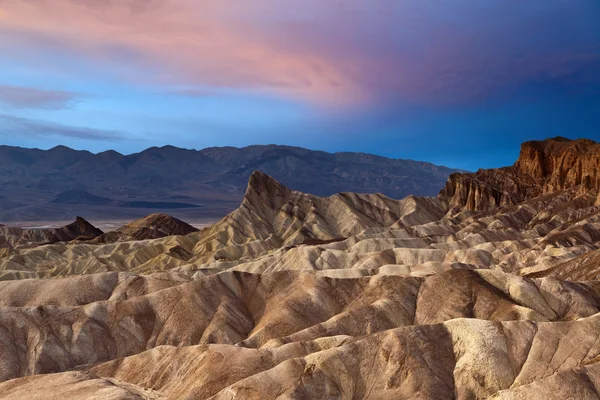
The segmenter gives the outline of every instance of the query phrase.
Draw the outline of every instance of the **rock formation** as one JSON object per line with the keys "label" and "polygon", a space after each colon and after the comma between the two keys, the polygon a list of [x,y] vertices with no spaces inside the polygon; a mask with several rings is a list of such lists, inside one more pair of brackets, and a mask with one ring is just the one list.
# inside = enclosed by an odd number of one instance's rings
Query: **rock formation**
{"label": "rock formation", "polygon": [[583,193],[597,195],[600,188],[600,144],[586,139],[572,140],[559,137],[542,141],[525,142],[522,146],[520,156],[514,166],[493,170],[481,170],[473,174],[453,174],[440,194],[441,198],[448,202],[450,208],[459,210],[484,211],[501,206],[515,205],[523,201],[549,193],[554,193],[564,190],[577,188]]}
{"label": "rock formation", "polygon": [[17,248],[34,247],[45,244],[51,244],[61,242],[67,242],[75,240],[85,241],[95,239],[104,233],[82,218],[78,216],[74,222],[61,228],[43,229],[23,229],[15,227],[0,226],[0,248]]}
{"label": "rock formation", "polygon": [[[600,211],[596,170],[600,149],[592,141],[556,139],[524,144],[519,160],[513,167],[452,176],[438,198],[410,197],[396,201],[383,195],[344,193],[322,198],[292,190],[262,172],[252,173],[241,206],[213,226],[186,235],[186,225],[163,216],[151,216],[119,230],[115,243],[79,242],[49,244],[33,248],[14,248],[0,257],[0,399],[379,399],[402,398],[439,399],[597,399],[600,392]],[[154,231],[178,235],[157,238]]]}
{"label": "rock formation", "polygon": [[117,229],[117,230],[106,233],[96,238],[92,243],[112,243],[120,241],[129,241],[153,239],[176,235],[186,235],[198,231],[198,229],[176,218],[163,214],[151,214],[149,216],[136,220]]}

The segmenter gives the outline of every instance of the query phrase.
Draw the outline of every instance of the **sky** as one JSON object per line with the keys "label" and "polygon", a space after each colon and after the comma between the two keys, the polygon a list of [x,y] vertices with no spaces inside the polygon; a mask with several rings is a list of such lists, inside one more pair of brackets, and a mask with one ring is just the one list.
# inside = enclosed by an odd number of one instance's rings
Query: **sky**
{"label": "sky", "polygon": [[328,151],[356,151],[425,161],[470,170],[510,165],[517,158],[520,142],[558,136],[573,138],[586,137],[600,141],[600,0],[207,0],[0,0],[0,144],[49,149],[59,144],[95,152],[113,149],[126,154],[154,146],[170,145],[197,149],[214,146],[244,146],[254,144],[287,144]]}

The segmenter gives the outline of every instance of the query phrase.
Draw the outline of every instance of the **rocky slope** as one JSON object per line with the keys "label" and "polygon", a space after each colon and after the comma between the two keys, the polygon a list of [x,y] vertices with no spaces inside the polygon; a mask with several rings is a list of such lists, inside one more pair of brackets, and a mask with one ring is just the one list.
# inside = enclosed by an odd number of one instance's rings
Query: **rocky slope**
{"label": "rocky slope", "polygon": [[11,249],[17,248],[34,247],[45,244],[50,244],[60,242],[67,242],[75,240],[85,241],[95,239],[104,233],[82,218],[78,216],[74,222],[61,228],[43,229],[22,229],[18,227],[12,227],[0,225],[0,248]]}
{"label": "rocky slope", "polygon": [[[452,177],[439,197],[393,200],[385,196],[345,193],[323,198],[294,191],[260,171],[252,174],[241,206],[215,225],[189,235],[101,244],[84,243],[56,244],[16,250],[0,259],[3,280],[0,289],[0,399],[309,399],[378,399],[401,398],[440,399],[597,399],[600,392],[600,283],[598,272],[600,245],[600,205],[591,167],[600,157],[595,142],[555,140],[524,144],[520,160],[513,167]],[[61,279],[22,279],[56,276]]]}
{"label": "rocky slope", "polygon": [[[63,243],[27,250],[13,252],[7,257],[0,259],[0,278],[58,276],[68,274],[113,271],[149,272],[176,268],[195,269],[195,265],[205,264],[205,268],[217,270],[233,267],[248,261],[262,262],[278,259],[270,257],[270,253],[275,252],[295,254],[305,248],[316,250],[321,248],[313,245],[340,246],[352,244],[353,237],[368,229],[397,229],[436,221],[444,215],[443,203],[437,199],[409,197],[403,200],[393,200],[383,195],[344,193],[324,198],[290,190],[269,176],[257,171],[251,176],[242,205],[219,222],[199,232],[184,236],[174,236],[164,239],[129,241],[113,246],[97,246],[97,243],[118,241],[120,236],[134,231],[140,222],[146,223],[155,217],[148,217],[116,231],[102,236],[93,241],[70,245]],[[307,268],[290,264],[290,269]],[[248,271],[257,269],[248,265]],[[41,258],[49,261],[40,263]],[[302,264],[306,260],[297,260]]]}

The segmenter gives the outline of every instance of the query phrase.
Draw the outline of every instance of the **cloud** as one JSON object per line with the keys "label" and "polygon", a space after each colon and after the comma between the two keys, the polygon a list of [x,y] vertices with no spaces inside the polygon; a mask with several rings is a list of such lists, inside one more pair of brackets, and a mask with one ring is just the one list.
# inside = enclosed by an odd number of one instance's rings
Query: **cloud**
{"label": "cloud", "polygon": [[212,1],[172,0],[120,2],[105,1],[41,0],[4,0],[3,5],[9,17],[0,27],[0,50],[14,46],[15,38],[20,38],[19,52],[29,45],[33,51],[51,42],[61,44],[53,47],[92,60],[91,64],[113,68],[120,58],[123,64],[135,65],[125,78],[147,85],[198,85],[225,88],[239,88],[291,94],[327,101],[345,98],[331,82],[342,80],[336,70],[325,57],[314,54],[291,52],[263,41],[251,32],[252,27],[239,22],[218,19],[223,7]]}
{"label": "cloud", "polygon": [[211,90],[194,88],[188,89],[177,89],[166,93],[170,94],[174,94],[186,97],[196,98],[200,98],[215,97],[222,95],[216,91]]}
{"label": "cloud", "polygon": [[0,114],[0,134],[16,137],[23,136],[28,138],[33,137],[37,137],[44,138],[49,136],[83,140],[94,141],[114,141],[118,142],[126,140],[124,135],[115,131],[97,129],[82,127],[74,127],[46,121],[25,118],[8,115]]}
{"label": "cloud", "polygon": [[13,108],[38,109],[55,110],[67,108],[73,103],[78,95],[74,93],[57,90],[47,90],[16,86],[0,85],[0,104]]}
{"label": "cloud", "polygon": [[593,71],[600,61],[599,38],[596,17],[600,11],[598,0],[532,0],[525,2],[455,0],[451,2],[440,0],[374,0],[367,2],[361,0],[335,1],[247,0],[242,3],[229,0],[136,0],[124,1],[92,0],[0,0],[5,14],[0,30],[0,50],[4,55],[14,53],[15,38],[20,38],[19,52],[34,52],[54,42],[53,51],[65,51],[103,70],[112,70],[122,78],[147,86],[166,87],[196,86],[219,89],[240,89],[301,99],[319,105],[353,106],[402,101],[425,106],[440,106],[478,102],[499,92],[506,92],[532,80],[561,80],[576,74],[596,79],[597,75],[580,71]]}

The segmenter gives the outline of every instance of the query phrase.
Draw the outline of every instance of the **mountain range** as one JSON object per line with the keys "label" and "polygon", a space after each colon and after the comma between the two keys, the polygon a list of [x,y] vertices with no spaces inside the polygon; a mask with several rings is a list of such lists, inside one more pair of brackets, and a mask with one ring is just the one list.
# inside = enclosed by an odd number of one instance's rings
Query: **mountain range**
{"label": "mountain range", "polygon": [[41,231],[2,227],[7,239],[0,250],[0,399],[54,400],[97,399],[133,400],[330,399],[486,399],[493,400],[598,399],[600,384],[600,145],[592,141],[555,138],[522,144],[520,156],[513,166],[451,175],[436,197],[408,196],[398,201],[383,194],[340,193],[325,197],[293,190],[263,171],[252,171],[239,206],[218,222],[199,230],[167,215],[152,215],[103,234],[81,218],[66,227]]}
{"label": "mountain range", "polygon": [[190,220],[207,219],[218,219],[237,207],[243,196],[246,183],[254,170],[260,170],[272,176],[293,189],[323,196],[341,192],[381,193],[394,198],[402,198],[408,195],[435,196],[453,170],[428,163],[395,159],[360,153],[329,153],[285,146],[268,145],[264,146],[209,148],[197,151],[167,146],[159,148],[154,147],[138,153],[125,156],[112,150],[96,154],[60,146],[47,150],[0,146],[0,221],[33,221],[70,220],[79,214],[94,219],[127,219],[138,218],[154,212],[168,210],[170,214]]}

